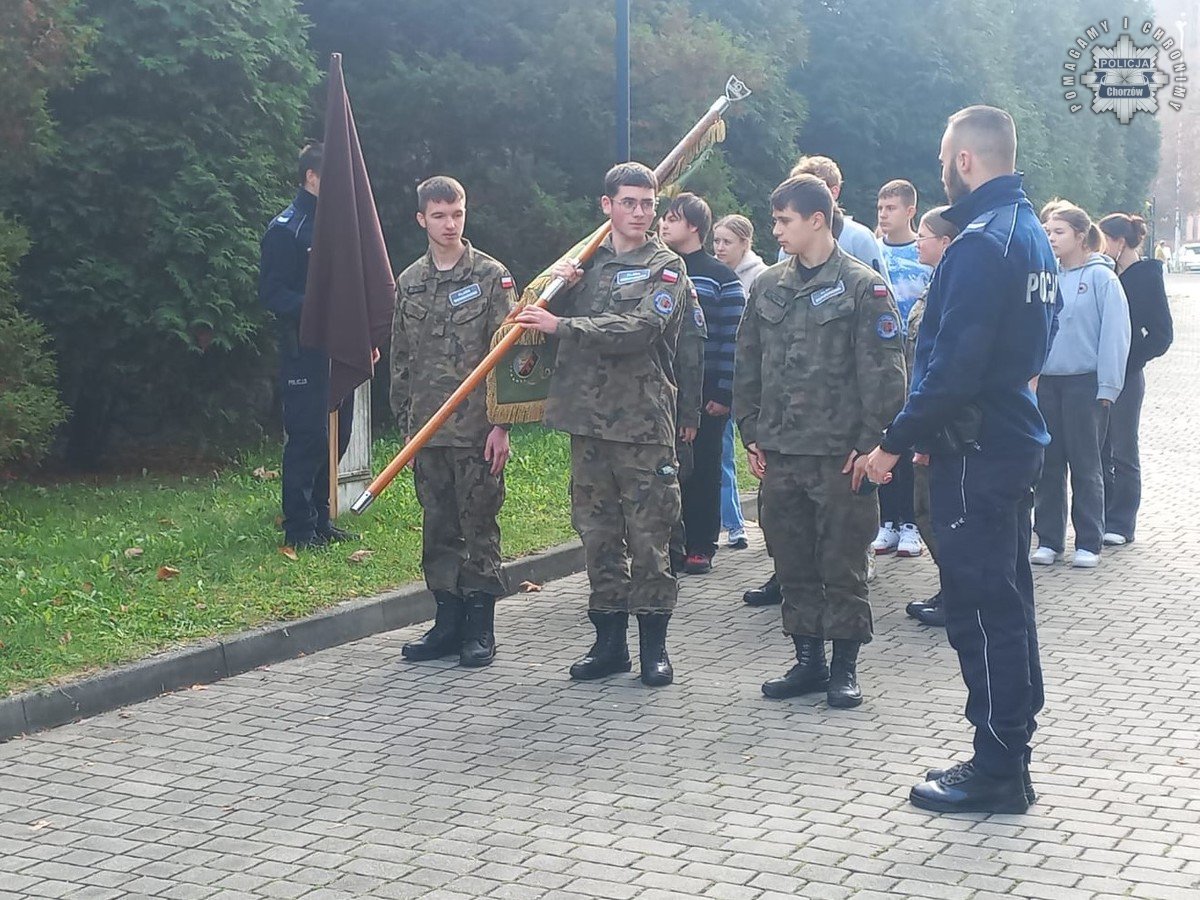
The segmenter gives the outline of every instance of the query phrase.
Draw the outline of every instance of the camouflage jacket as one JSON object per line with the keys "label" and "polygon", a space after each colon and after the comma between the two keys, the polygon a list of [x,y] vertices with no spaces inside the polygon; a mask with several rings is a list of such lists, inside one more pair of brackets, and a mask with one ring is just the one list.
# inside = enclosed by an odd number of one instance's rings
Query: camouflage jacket
{"label": "camouflage jacket", "polygon": [[689,307],[681,324],[674,363],[678,393],[677,400],[676,422],[677,428],[699,428],[703,402],[702,397],[703,385],[705,342],[707,338],[707,327],[697,294],[689,279]]}
{"label": "camouflage jacket", "polygon": [[911,308],[908,316],[905,343],[905,359],[907,372],[911,380],[915,356],[915,350],[918,339],[920,326],[923,319],[926,305],[927,289],[921,295]]}
{"label": "camouflage jacket", "polygon": [[[515,284],[507,269],[493,258],[469,245],[454,269],[438,272],[430,252],[405,269],[397,279],[391,351],[391,406],[402,432],[410,436],[429,419],[490,350],[491,337],[516,304]],[[429,446],[456,447],[483,447],[490,427],[486,412],[486,392],[482,385],[466,399],[429,442]]]}
{"label": "camouflage jacket", "polygon": [[793,258],[769,267],[755,282],[737,338],[734,409],[743,443],[757,442],[761,449],[796,455],[845,455],[853,448],[865,453],[878,445],[883,429],[904,404],[906,391],[904,344],[896,304],[880,275],[835,246],[832,256],[809,281],[802,283]]}
{"label": "camouflage jacket", "polygon": [[577,435],[629,443],[675,446],[677,385],[674,363],[680,327],[690,302],[682,259],[653,237],[636,250],[616,255],[610,236],[600,246],[580,281],[556,300],[552,309],[560,318],[556,364],[544,416],[546,426]]}

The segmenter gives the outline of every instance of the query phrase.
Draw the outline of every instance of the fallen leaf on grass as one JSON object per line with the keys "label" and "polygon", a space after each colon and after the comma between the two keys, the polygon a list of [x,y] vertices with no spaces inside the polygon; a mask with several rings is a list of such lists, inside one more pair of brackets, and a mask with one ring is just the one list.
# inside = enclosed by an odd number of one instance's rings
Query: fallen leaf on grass
{"label": "fallen leaf on grass", "polygon": [[80,586],[81,591],[85,593],[91,593],[95,590],[93,582],[88,581],[84,581]]}
{"label": "fallen leaf on grass", "polygon": [[133,559],[142,556],[144,552],[143,548],[135,546],[127,548],[124,552],[124,556],[129,559]]}
{"label": "fallen leaf on grass", "polygon": [[294,561],[298,561],[298,556],[294,548],[290,546],[284,546],[279,548],[279,553],[290,560]]}
{"label": "fallen leaf on grass", "polygon": [[157,580],[162,581],[168,580],[177,576],[180,575],[180,570],[173,567],[164,565],[158,568],[156,575]]}
{"label": "fallen leaf on grass", "polygon": [[542,591],[543,587],[541,584],[535,583],[529,581],[525,581],[520,584],[519,589],[522,592],[529,593]]}
{"label": "fallen leaf on grass", "polygon": [[373,555],[373,551],[368,549],[359,549],[349,554],[347,558],[348,562],[352,563],[361,563],[367,560]]}
{"label": "fallen leaf on grass", "polygon": [[64,645],[70,642],[72,638],[72,633],[68,631],[59,636],[59,644]]}
{"label": "fallen leaf on grass", "polygon": [[51,825],[50,820],[37,820],[30,825],[30,830],[37,831],[45,828]]}
{"label": "fallen leaf on grass", "polygon": [[253,476],[258,479],[264,481],[273,480],[279,477],[279,472],[275,470],[270,470],[260,466],[253,471]]}

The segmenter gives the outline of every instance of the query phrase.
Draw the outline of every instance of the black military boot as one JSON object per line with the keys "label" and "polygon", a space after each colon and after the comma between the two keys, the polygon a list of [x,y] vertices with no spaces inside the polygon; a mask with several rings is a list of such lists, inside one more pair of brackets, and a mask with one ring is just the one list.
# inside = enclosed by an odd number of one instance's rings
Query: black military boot
{"label": "black military boot", "polygon": [[858,641],[834,640],[827,696],[828,706],[838,708],[854,708],[862,703],[862,694],[857,681],[856,667],[858,651],[861,645]]}
{"label": "black military boot", "polygon": [[914,618],[918,618],[918,612],[923,608],[941,604],[941,597],[940,591],[932,597],[926,600],[914,600],[909,602],[906,606],[905,610],[907,615]]}
{"label": "black military boot", "polygon": [[570,667],[569,676],[575,680],[593,680],[612,674],[631,671],[632,667],[626,637],[629,614],[622,612],[609,612],[589,611],[588,616],[596,630],[596,641],[585,656]]}
{"label": "black military boot", "polygon": [[920,808],[937,812],[974,812],[1020,814],[1027,812],[1030,804],[1026,793],[1024,776],[1020,773],[1001,777],[990,776],[979,770],[973,761],[956,765],[944,771],[938,779],[924,782],[913,787],[910,793],[910,802]]}
{"label": "black military boot", "polygon": [[[1028,762],[1024,762],[1022,768],[1022,777],[1027,804],[1032,807],[1037,801],[1038,797],[1032,783]],[[949,769],[932,769],[927,771],[925,775],[925,781],[935,781],[939,780],[949,772],[954,769],[965,764],[957,764]]]}
{"label": "black military boot", "polygon": [[670,613],[654,613],[652,614],[638,614],[641,681],[648,686],[665,686],[673,683],[673,669],[665,645],[667,627],[670,617]]}
{"label": "black military boot", "polygon": [[777,605],[782,602],[782,591],[777,576],[774,573],[762,587],[745,591],[743,598],[745,604],[751,606],[764,606]]}
{"label": "black military boot", "polygon": [[319,534],[323,535],[328,542],[351,542],[361,540],[361,535],[357,533],[351,532],[338,527],[328,522],[323,528],[319,529]]}
{"label": "black military boot", "polygon": [[462,598],[448,591],[434,590],[434,595],[437,607],[434,625],[423,637],[402,647],[402,656],[411,661],[427,661],[459,652],[461,648],[464,619],[464,602]]}
{"label": "black military boot", "polygon": [[490,664],[496,656],[496,645],[494,633],[494,613],[497,597],[483,592],[476,591],[469,593],[465,603],[465,621],[460,652],[460,665],[466,667],[482,667]]}
{"label": "black military boot", "polygon": [[792,697],[827,689],[830,677],[825,658],[824,643],[821,638],[805,636],[793,636],[797,662],[784,676],[765,682],[762,686],[762,693],[769,698],[780,699]]}

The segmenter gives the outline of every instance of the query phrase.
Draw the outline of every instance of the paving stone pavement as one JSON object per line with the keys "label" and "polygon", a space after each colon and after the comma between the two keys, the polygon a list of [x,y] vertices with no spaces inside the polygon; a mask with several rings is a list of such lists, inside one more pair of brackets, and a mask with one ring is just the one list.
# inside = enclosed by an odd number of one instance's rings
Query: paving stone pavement
{"label": "paving stone pavement", "polygon": [[669,640],[679,677],[669,689],[649,690],[631,674],[588,685],[569,682],[565,669],[590,642],[583,578],[575,576],[503,603],[498,614],[500,658],[487,670],[461,670],[448,663],[404,664],[398,648],[422,629],[403,629],[0,746],[0,897],[136,898],[681,898],[967,898],[1200,897],[1200,564],[1192,541],[1195,492],[1176,460],[1193,460],[1199,443],[1200,279],[1171,279],[1178,338],[1169,356],[1151,366],[1143,436],[1147,489],[1138,543],[1106,555],[1098,571],[1058,568],[1037,572],[1047,696],[1032,769],[1042,800],[1025,816],[934,816],[908,806],[906,793],[925,768],[969,753],[958,667],[941,631],[925,629],[903,616],[905,601],[932,593],[936,575],[928,560],[885,560],[873,589],[878,638],[864,650],[860,676],[869,700],[855,711],[829,711],[821,697],[771,703],[758,686],[790,664],[776,609],[744,609],[739,594],[768,573],[757,531],[751,551],[721,553],[713,575],[686,579]]}

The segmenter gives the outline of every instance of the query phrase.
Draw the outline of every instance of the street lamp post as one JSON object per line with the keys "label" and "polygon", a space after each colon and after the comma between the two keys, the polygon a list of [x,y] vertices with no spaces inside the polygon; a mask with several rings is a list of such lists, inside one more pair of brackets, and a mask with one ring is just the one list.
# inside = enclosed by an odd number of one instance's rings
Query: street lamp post
{"label": "street lamp post", "polygon": [[625,162],[631,158],[630,118],[630,0],[615,0],[616,33],[615,46],[615,61],[616,77],[615,84],[616,102],[615,106],[616,118],[616,162]]}

